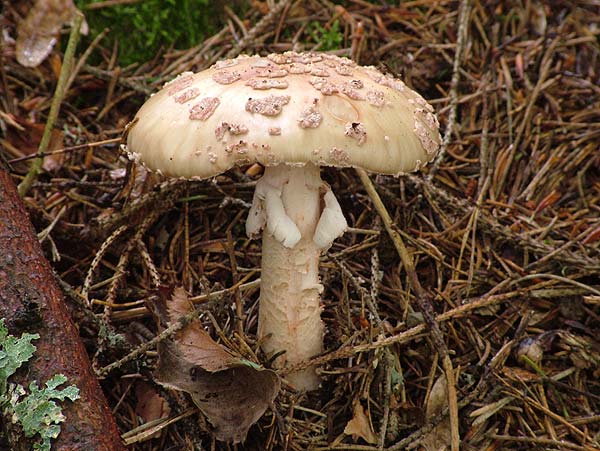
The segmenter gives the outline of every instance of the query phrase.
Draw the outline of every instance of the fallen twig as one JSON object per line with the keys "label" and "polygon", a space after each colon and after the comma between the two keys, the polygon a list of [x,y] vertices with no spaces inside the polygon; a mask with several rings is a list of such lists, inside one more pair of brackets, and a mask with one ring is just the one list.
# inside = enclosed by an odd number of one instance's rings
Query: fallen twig
{"label": "fallen twig", "polygon": [[[40,338],[35,343],[37,350],[33,359],[28,362],[28,371],[17,376],[11,381],[25,386],[35,379],[41,385],[57,374],[64,374],[68,381],[79,388],[81,397],[76,402],[65,404],[63,410],[68,422],[52,446],[56,449],[65,449],[77,451],[124,451],[115,422],[97,380],[93,374],[89,360],[77,329],[72,321],[49,264],[43,255],[41,247],[9,174],[0,167],[0,247],[2,254],[0,261],[0,317],[4,318],[11,333],[26,331],[39,334]],[[10,449],[23,449],[25,438],[20,436]]]}
{"label": "fallen twig", "polygon": [[[51,135],[52,130],[56,121],[69,79],[73,62],[74,55],[79,38],[80,30],[83,19],[83,15],[77,11],[73,22],[58,81],[42,138],[39,145],[38,154],[43,155],[47,150],[50,143]],[[19,196],[24,197],[41,171],[44,157],[39,155],[33,162],[27,174],[18,187]]]}

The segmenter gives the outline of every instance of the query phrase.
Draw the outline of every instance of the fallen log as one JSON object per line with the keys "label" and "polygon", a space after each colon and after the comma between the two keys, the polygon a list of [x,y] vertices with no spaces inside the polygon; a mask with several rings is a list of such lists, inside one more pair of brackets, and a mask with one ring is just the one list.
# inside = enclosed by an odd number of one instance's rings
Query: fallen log
{"label": "fallen log", "polygon": [[[71,451],[122,451],[126,449],[121,440],[115,421],[92,368],[76,326],[72,321],[63,297],[49,264],[44,256],[36,234],[10,176],[0,162],[0,317],[4,318],[10,334],[20,336],[23,332],[38,333],[40,338],[33,342],[37,349],[33,357],[26,365],[26,371],[19,371],[10,380],[26,387],[33,379],[41,386],[54,375],[61,373],[67,377],[67,384],[77,386],[80,391],[80,399],[62,404],[66,421],[62,424],[60,436],[53,443],[52,450]],[[13,429],[4,427],[12,451],[31,450],[31,442]],[[8,426],[9,421],[1,422]]]}

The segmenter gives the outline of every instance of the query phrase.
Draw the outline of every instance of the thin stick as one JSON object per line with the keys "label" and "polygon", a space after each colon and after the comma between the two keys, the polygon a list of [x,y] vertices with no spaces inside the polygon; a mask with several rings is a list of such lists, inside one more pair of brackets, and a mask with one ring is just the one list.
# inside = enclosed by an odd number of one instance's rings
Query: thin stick
{"label": "thin stick", "polygon": [[[38,153],[43,155],[47,151],[51,136],[51,132],[57,119],[60,108],[71,71],[75,52],[83,19],[83,15],[79,12],[77,12],[74,19],[63,61],[55,93],[51,105],[44,131],[38,149]],[[44,158],[42,155],[34,160],[28,172],[23,180],[18,186],[18,193],[23,198],[41,171]]]}
{"label": "thin stick", "polygon": [[93,278],[94,271],[100,263],[106,252],[114,241],[116,239],[127,229],[127,225],[123,225],[115,230],[102,244],[93,259],[83,283],[81,291],[81,295],[88,309],[91,306],[88,295]]}
{"label": "thin stick", "polygon": [[553,446],[559,449],[562,448],[566,448],[575,450],[580,451],[586,451],[592,449],[587,447],[568,442],[564,440],[557,440],[540,437],[524,437],[518,436],[500,435],[492,433],[490,434],[486,434],[487,437],[494,440],[535,444],[549,446]]}
{"label": "thin stick", "polygon": [[271,8],[271,10],[257,22],[239,42],[239,43],[230,49],[225,56],[226,59],[236,57],[247,47],[253,43],[261,33],[263,33],[271,24],[274,21],[278,18],[286,6],[290,4],[292,0],[281,0]]}
{"label": "thin stick", "polygon": [[100,141],[77,145],[46,152],[39,152],[21,157],[9,160],[8,161],[9,164],[13,164],[19,162],[31,159],[60,154],[78,150],[87,149],[101,146],[109,144],[120,143],[123,139],[120,137]]}
{"label": "thin stick", "polygon": [[183,328],[199,315],[199,311],[195,309],[183,316],[176,322],[171,325],[151,340],[141,345],[122,358],[100,369],[96,370],[97,377],[102,378],[106,376],[111,372],[129,362],[134,360],[142,355],[147,351],[151,349],[160,342],[171,336]]}
{"label": "thin stick", "polygon": [[451,429],[451,451],[458,451],[460,441],[458,427],[459,426],[457,397],[455,384],[454,373],[448,351],[431,305],[431,297],[422,287],[417,276],[411,256],[405,246],[400,234],[394,229],[392,220],[386,208],[378,194],[366,171],[359,169],[355,169],[376,209],[383,221],[384,225],[394,244],[404,266],[416,296],[417,304],[424,318],[438,352],[442,358],[442,363],[448,384],[448,395]]}

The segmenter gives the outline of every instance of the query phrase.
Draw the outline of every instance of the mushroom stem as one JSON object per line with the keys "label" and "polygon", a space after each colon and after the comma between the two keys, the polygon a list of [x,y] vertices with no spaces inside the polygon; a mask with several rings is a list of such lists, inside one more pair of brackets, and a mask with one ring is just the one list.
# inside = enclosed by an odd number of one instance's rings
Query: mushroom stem
{"label": "mushroom stem", "polygon": [[[282,164],[274,167],[267,167],[263,177],[257,184],[253,206],[250,212],[247,227],[248,234],[254,234],[264,225],[262,252],[261,287],[259,310],[258,335],[263,341],[262,348],[268,354],[286,352],[275,360],[275,367],[291,366],[318,354],[323,350],[323,323],[320,317],[321,312],[320,297],[323,287],[319,282],[318,268],[321,251],[329,246],[335,237],[342,233],[346,224],[338,204],[327,185],[321,180],[319,168],[311,163],[298,168]],[[319,379],[313,367],[302,371],[289,374],[288,379],[298,390],[312,390],[318,387]],[[315,243],[315,231],[325,209],[329,219],[333,210],[343,223],[329,226],[330,220],[323,221],[326,225],[320,225],[319,237]],[[322,204],[325,195],[329,196],[324,210]],[[329,235],[329,239],[323,239],[324,234]]]}

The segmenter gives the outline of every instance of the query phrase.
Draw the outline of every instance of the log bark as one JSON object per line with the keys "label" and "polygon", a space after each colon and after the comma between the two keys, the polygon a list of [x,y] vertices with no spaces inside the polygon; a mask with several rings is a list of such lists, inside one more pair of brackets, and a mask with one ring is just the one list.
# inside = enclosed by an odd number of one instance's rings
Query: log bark
{"label": "log bark", "polygon": [[[41,337],[33,342],[37,348],[25,371],[20,371],[10,380],[25,386],[35,379],[40,387],[57,372],[67,376],[68,384],[75,384],[80,390],[80,397],[76,402],[63,402],[63,412],[66,417],[61,433],[53,443],[52,449],[64,451],[125,451],[113,416],[94,373],[77,329],[70,316],[63,296],[48,262],[44,256],[36,234],[10,176],[0,164],[0,316],[4,318],[10,334],[19,335],[24,332],[38,333]],[[12,450],[30,449],[30,443],[20,434],[13,431],[6,431]]]}

